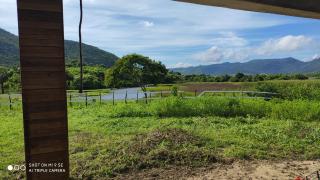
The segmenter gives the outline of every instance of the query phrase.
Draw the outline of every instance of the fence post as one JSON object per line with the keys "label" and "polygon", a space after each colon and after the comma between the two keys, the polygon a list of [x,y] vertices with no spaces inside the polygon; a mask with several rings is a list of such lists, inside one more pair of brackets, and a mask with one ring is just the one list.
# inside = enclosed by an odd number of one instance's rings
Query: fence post
{"label": "fence post", "polygon": [[72,108],[72,94],[70,92],[69,99],[69,103]]}
{"label": "fence post", "polygon": [[10,94],[9,95],[9,105],[11,111],[12,109],[12,100]]}
{"label": "fence post", "polygon": [[163,92],[161,90],[160,95],[162,99],[163,96]]}
{"label": "fence post", "polygon": [[145,103],[148,104],[148,96],[146,92],[145,93]]}
{"label": "fence post", "polygon": [[149,97],[150,100],[149,101],[151,102],[152,95],[150,91],[149,94],[150,92]]}
{"label": "fence post", "polygon": [[137,104],[138,103],[139,97],[139,91],[137,91],[136,100]]}
{"label": "fence post", "polygon": [[115,104],[115,96],[114,95],[115,95],[113,90],[113,104],[114,106]]}
{"label": "fence post", "polygon": [[125,104],[127,104],[127,92],[126,90],[125,99]]}
{"label": "fence post", "polygon": [[102,97],[101,92],[99,92],[99,96],[100,100],[99,98],[100,102],[100,106],[102,103]]}
{"label": "fence post", "polygon": [[86,108],[88,105],[88,101],[87,92],[85,92],[85,97],[86,103],[85,101],[86,104]]}
{"label": "fence post", "polygon": [[195,98],[197,95],[197,90],[195,90]]}

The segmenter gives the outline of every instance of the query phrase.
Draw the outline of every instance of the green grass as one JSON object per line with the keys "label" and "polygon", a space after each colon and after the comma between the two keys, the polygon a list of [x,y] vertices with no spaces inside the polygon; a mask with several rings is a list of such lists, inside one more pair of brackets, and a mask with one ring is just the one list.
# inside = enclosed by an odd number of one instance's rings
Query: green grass
{"label": "green grass", "polygon": [[[84,93],[87,93],[88,96],[98,96],[101,94],[99,93],[103,94],[107,94],[111,92],[111,90],[109,89],[96,89],[94,90],[84,90]],[[67,90],[68,95],[69,94],[73,94],[71,95],[75,96],[79,95],[79,90]]]}
{"label": "green grass", "polygon": [[277,81],[273,81],[261,82],[257,83],[256,88],[259,91],[263,91],[279,93],[279,95],[282,99],[293,100],[297,99],[314,100],[320,100],[320,80],[291,80],[289,81],[279,80]]}
{"label": "green grass", "polygon": [[293,119],[303,121],[320,121],[320,102],[318,101],[296,100],[292,101],[275,99],[270,101],[266,101],[262,99],[235,98],[215,97],[204,97],[193,99],[187,99],[171,97],[158,100],[154,100],[147,105],[142,103],[136,104],[132,102],[128,104],[119,103],[115,106],[108,109],[108,111],[104,112],[106,116],[113,117],[147,117],[151,116],[160,117],[185,117],[208,116],[231,117],[245,117],[250,116],[259,118],[266,117],[264,118],[285,119]]}
{"label": "green grass", "polygon": [[[307,160],[320,158],[320,143],[319,102],[305,101],[301,100],[293,101],[269,101],[247,99],[241,100],[222,98],[190,99],[168,98],[160,101],[153,101],[147,105],[141,103],[137,104],[132,102],[128,104],[118,103],[115,107],[110,104],[98,105],[91,105],[86,108],[78,106],[69,109],[69,132],[71,175],[75,179],[92,178],[97,179],[105,177],[112,177],[134,170],[140,170],[155,167],[164,167],[170,165],[195,167],[204,166],[217,162],[223,162],[227,159],[257,159],[280,160],[284,159]],[[16,107],[12,112],[6,108],[1,108],[0,119],[1,136],[0,149],[0,178],[10,177],[8,173],[2,170],[9,164],[16,164],[23,163],[24,154],[23,148],[22,114],[20,108]],[[22,177],[21,173],[13,176]]]}
{"label": "green grass", "polygon": [[173,85],[171,84],[160,84],[158,85],[153,87],[149,87],[145,88],[148,90],[146,91],[154,92],[167,91],[171,91]]}

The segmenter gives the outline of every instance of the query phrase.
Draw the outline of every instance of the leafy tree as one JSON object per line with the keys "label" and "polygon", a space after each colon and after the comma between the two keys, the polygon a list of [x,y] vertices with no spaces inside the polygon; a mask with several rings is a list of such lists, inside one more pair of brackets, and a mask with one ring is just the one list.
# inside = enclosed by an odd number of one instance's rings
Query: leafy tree
{"label": "leafy tree", "polygon": [[0,67],[0,79],[1,93],[4,94],[4,89],[5,89],[4,87],[4,83],[8,80],[9,76],[9,72],[7,68],[4,68]]}
{"label": "leafy tree", "polygon": [[296,74],[295,76],[294,74],[294,79],[300,80],[304,80],[308,79],[308,76],[301,74]]}
{"label": "leafy tree", "polygon": [[123,57],[117,61],[115,65],[111,68],[107,70],[105,80],[107,86],[115,88],[124,87],[132,87],[139,86],[144,90],[147,84],[154,84],[165,83],[167,79],[168,70],[166,68],[161,62],[154,61],[147,57],[140,55],[136,54],[132,54]]}
{"label": "leafy tree", "polygon": [[[105,88],[104,77],[105,76],[104,73],[106,68],[102,66],[84,66],[83,71],[84,69],[83,74],[84,72],[83,81],[84,89],[98,89]],[[67,81],[68,89],[78,89],[80,85],[80,76],[79,67],[75,67],[73,66],[71,67],[67,67],[67,75],[66,79]]]}

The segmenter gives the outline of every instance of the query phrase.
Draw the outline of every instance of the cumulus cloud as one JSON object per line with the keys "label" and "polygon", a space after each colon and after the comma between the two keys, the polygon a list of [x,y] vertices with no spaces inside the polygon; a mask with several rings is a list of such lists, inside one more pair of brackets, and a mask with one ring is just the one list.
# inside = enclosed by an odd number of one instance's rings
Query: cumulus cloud
{"label": "cumulus cloud", "polygon": [[193,64],[180,62],[172,66],[170,67],[172,68],[182,68],[191,67],[192,65]]}
{"label": "cumulus cloud", "polygon": [[[225,37],[221,37],[216,39],[221,39],[222,42],[230,42],[229,46],[225,46],[225,44],[217,43],[207,50],[203,52],[198,53],[194,55],[195,59],[203,63],[207,64],[211,64],[218,63],[222,61],[241,61],[252,60],[249,58],[253,58],[261,56],[262,58],[266,58],[269,56],[275,56],[280,54],[285,53],[293,54],[302,50],[308,50],[315,51],[319,50],[318,45],[313,38],[307,36],[301,35],[296,36],[288,35],[275,39],[270,39],[266,40],[260,44],[254,46],[247,43],[245,39],[238,37],[234,34],[229,35],[233,38],[224,40]],[[315,54],[311,60],[320,58],[320,55]],[[233,45],[231,42],[234,42]]]}
{"label": "cumulus cloud", "polygon": [[220,33],[220,36],[212,39],[212,41],[214,45],[208,49],[206,51],[195,54],[194,57],[196,59],[203,63],[208,64],[218,63],[222,61],[227,59],[230,60],[237,60],[241,61],[247,58],[248,58],[248,52],[249,54],[248,48],[245,47],[248,46],[248,41],[244,38],[240,37],[234,33],[232,32],[222,32],[224,33]]}
{"label": "cumulus cloud", "polygon": [[232,32],[220,32],[220,37],[215,38],[211,41],[213,41],[215,45],[226,47],[242,47],[247,45],[248,43],[248,41],[247,40],[243,38],[238,36],[236,33]]}
{"label": "cumulus cloud", "polygon": [[223,50],[217,47],[218,46],[214,46],[210,48],[204,52],[196,54],[194,57],[204,63],[209,64],[216,63],[220,62],[223,58]]}
{"label": "cumulus cloud", "polygon": [[154,25],[154,23],[149,21],[142,21],[139,23],[143,25],[143,26],[148,28],[149,27],[153,27]]}
{"label": "cumulus cloud", "polygon": [[319,59],[320,59],[320,55],[319,54],[315,54],[312,58],[312,60]]}
{"label": "cumulus cloud", "polygon": [[284,52],[290,52],[307,48],[313,43],[313,39],[312,38],[301,35],[297,36],[288,35],[277,39],[272,39],[268,40],[264,43],[263,43],[261,47],[257,49],[257,53],[262,55],[266,55],[275,53]]}

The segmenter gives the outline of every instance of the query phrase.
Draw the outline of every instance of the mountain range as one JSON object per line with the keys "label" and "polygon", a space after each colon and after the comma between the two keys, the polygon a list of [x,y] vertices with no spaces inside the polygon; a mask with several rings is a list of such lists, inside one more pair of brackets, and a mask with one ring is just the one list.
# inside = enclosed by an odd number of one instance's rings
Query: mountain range
{"label": "mountain range", "polygon": [[[301,61],[297,59],[289,57],[290,58],[276,59],[265,59],[253,60],[242,63],[230,63],[228,62],[220,64],[204,65],[194,67],[180,68],[173,68],[172,71],[179,72],[183,74],[207,74],[214,75],[235,74],[239,72],[247,74],[278,74],[303,73],[320,72],[320,59],[316,59],[308,62]],[[13,66],[19,64],[19,40],[17,36],[6,31],[0,28],[0,66]],[[83,44],[84,63],[90,65],[102,65],[109,67],[113,65],[118,58],[117,56],[109,52],[107,52],[91,45]],[[65,57],[67,63],[79,59],[79,44],[75,41],[65,40]]]}
{"label": "mountain range", "polygon": [[[19,40],[17,36],[0,28],[0,66],[13,66],[19,64]],[[83,44],[83,55],[84,63],[90,65],[103,65],[109,67],[113,65],[118,58],[117,56],[109,52],[107,52],[91,45]],[[79,44],[75,41],[65,40],[65,58],[67,63],[79,59]]]}
{"label": "mountain range", "polygon": [[240,72],[247,74],[280,74],[301,73],[305,73],[320,72],[320,59],[315,59],[311,61],[306,62],[298,60],[294,58],[288,57],[290,58],[276,59],[266,59],[252,60],[248,62],[242,63],[230,63],[228,62],[220,64],[205,65],[193,67],[181,68],[176,68],[170,69],[175,72],[179,72],[183,74],[203,74],[214,75],[235,74]]}

